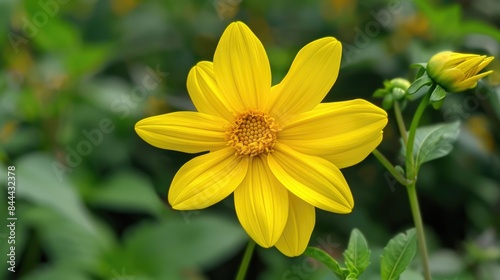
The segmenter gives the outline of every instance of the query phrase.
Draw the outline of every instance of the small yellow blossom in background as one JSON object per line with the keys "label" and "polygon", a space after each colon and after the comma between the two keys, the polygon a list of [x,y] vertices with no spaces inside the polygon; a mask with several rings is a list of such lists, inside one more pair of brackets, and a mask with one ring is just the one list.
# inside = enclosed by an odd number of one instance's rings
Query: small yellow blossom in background
{"label": "small yellow blossom in background", "polygon": [[262,247],[276,246],[286,256],[297,256],[303,253],[308,244],[315,222],[315,207],[335,213],[350,213],[354,207],[353,197],[347,183],[339,169],[357,164],[370,154],[382,141],[382,130],[387,123],[387,115],[385,111],[364,100],[356,100],[328,103],[320,103],[332,87],[338,75],[341,57],[341,43],[332,37],[321,38],[310,43],[300,50],[285,77],[279,84],[271,87],[271,70],[267,55],[261,42],[244,23],[236,22],[229,25],[224,32],[215,51],[213,62],[202,61],[192,68],[187,78],[187,89],[198,112],[176,112],[147,118],[138,122],[135,127],[139,136],[151,145],[161,148],[191,153],[208,152],[189,161],[176,173],[169,190],[168,201],[175,210],[190,210],[206,208],[222,200],[233,193],[237,216],[242,226],[252,239]]}
{"label": "small yellow blossom in background", "polygon": [[429,61],[427,65],[427,73],[432,79],[446,90],[450,92],[459,92],[476,87],[477,81],[493,72],[492,70],[479,74],[478,73],[490,63],[495,58],[482,55],[457,53],[448,51],[444,51],[436,54]]}

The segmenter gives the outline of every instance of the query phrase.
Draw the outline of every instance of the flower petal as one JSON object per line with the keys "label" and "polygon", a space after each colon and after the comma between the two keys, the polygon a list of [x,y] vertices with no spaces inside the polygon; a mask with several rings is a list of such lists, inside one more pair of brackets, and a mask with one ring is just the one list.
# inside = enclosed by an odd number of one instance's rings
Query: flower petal
{"label": "flower petal", "polygon": [[229,25],[222,35],[215,52],[213,66],[216,79],[222,93],[227,99],[234,112],[238,112],[247,109],[259,109],[266,105],[271,86],[271,72],[268,58],[263,46],[259,40],[245,24],[241,22],[234,22]]}
{"label": "flower petal", "polygon": [[310,110],[320,103],[332,87],[338,76],[341,58],[342,48],[341,43],[331,36],[313,41],[301,49],[294,60],[289,71],[282,82],[272,88],[271,97],[275,101],[270,103],[270,114],[279,119],[284,119],[295,114]]}
{"label": "flower petal", "polygon": [[212,62],[204,61],[200,62],[190,70],[187,80],[187,88],[192,101],[199,112],[222,117],[229,121],[232,121],[233,115],[227,101],[222,94],[215,79]]}
{"label": "flower petal", "polygon": [[174,209],[181,210],[189,210],[206,208],[222,200],[232,193],[241,183],[247,174],[248,164],[248,158],[235,156],[233,148],[229,147],[224,149],[208,153],[197,157],[189,161],[180,168],[173,180],[168,195],[168,200]]}
{"label": "flower petal", "polygon": [[280,142],[302,153],[323,157],[329,160],[339,168],[351,166],[358,163],[367,157],[380,143],[382,139],[382,130],[387,124],[387,113],[382,109],[362,99],[358,99],[350,101],[327,103],[322,103],[312,110],[294,116],[287,121],[279,135]]}
{"label": "flower petal", "polygon": [[474,88],[479,80],[488,75],[494,72],[491,69],[490,71],[484,72],[480,74],[473,76],[459,83],[459,87],[463,87],[468,89],[470,88]]}
{"label": "flower petal", "polygon": [[278,180],[291,192],[308,203],[314,206],[327,211],[338,213],[350,213],[354,205],[352,194],[342,174],[334,164],[326,160],[316,156],[312,156],[300,153],[281,143],[276,143],[274,147],[275,151],[268,156],[269,167]]}
{"label": "flower petal", "polygon": [[239,221],[251,238],[257,242],[260,246],[268,248],[274,245],[280,237],[287,222],[288,212],[288,191],[276,178],[269,169],[267,161],[260,157],[254,157],[251,160],[247,174],[240,187],[235,190],[234,195],[235,208]]}
{"label": "flower petal", "polygon": [[301,255],[305,250],[308,244],[315,225],[315,210],[313,206],[302,200],[291,193],[289,193],[289,211],[287,223],[281,237],[276,244],[276,248],[286,256],[293,257]]}
{"label": "flower petal", "polygon": [[214,150],[225,147],[227,142],[225,136],[227,121],[218,117],[196,112],[176,112],[145,118],[136,123],[135,130],[140,137],[149,144],[159,148],[191,153],[196,153],[205,151]]}

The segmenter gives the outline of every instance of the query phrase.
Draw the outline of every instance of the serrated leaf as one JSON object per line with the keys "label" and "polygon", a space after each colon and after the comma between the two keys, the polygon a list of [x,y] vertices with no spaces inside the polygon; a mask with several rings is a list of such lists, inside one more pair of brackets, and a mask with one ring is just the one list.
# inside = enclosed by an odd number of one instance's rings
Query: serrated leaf
{"label": "serrated leaf", "polygon": [[[349,268],[351,272],[355,272],[357,276],[363,273],[370,263],[370,256],[371,252],[368,247],[368,243],[362,233],[357,229],[353,229],[351,233],[349,242],[347,250],[343,253],[347,267]],[[355,268],[355,270],[351,268]]]}
{"label": "serrated leaf", "polygon": [[442,123],[418,128],[415,135],[414,152],[415,163],[418,169],[423,163],[448,155],[453,149],[453,144],[458,137],[460,129],[460,121],[449,123]]}
{"label": "serrated leaf", "polygon": [[305,255],[314,259],[322,263],[335,274],[338,278],[342,280],[345,279],[344,273],[345,269],[340,266],[340,264],[327,253],[324,251],[318,248],[314,247],[307,247],[304,253],[304,255]]}
{"label": "serrated leaf", "polygon": [[381,258],[381,280],[389,280],[398,279],[402,272],[404,272],[407,267],[413,259],[416,252],[417,246],[415,231],[415,229],[411,229],[407,231],[406,230],[406,234],[401,233],[397,235],[389,241],[387,245],[384,249]]}
{"label": "serrated leaf", "polygon": [[407,90],[410,95],[415,93],[416,92],[421,88],[424,86],[429,85],[433,83],[432,79],[426,74],[428,73],[424,73],[424,74],[414,81]]}

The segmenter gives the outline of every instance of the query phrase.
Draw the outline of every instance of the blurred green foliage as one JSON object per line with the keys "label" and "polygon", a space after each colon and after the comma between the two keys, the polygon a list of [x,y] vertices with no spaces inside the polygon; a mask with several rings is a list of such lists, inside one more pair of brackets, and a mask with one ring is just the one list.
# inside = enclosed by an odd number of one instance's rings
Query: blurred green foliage
{"label": "blurred green foliage", "polygon": [[[408,64],[426,61],[435,52],[446,49],[497,56],[489,68],[497,71],[475,89],[463,94],[448,95],[442,108],[425,116],[424,124],[461,119],[461,132],[452,154],[422,167],[419,189],[424,220],[428,230],[434,279],[498,279],[500,274],[500,172],[500,10],[495,0],[459,1],[392,0],[382,1],[310,0],[306,1],[222,0],[209,1],[111,0],[92,1],[78,0],[5,0],[0,2],[0,160],[0,183],[7,185],[7,166],[15,166],[17,189],[15,202],[16,212],[15,273],[8,271],[9,229],[4,225],[0,229],[2,279],[44,280],[129,279],[230,279],[234,277],[247,239],[237,220],[231,197],[207,210],[186,212],[172,211],[165,200],[169,184],[178,168],[193,156],[151,147],[138,138],[133,128],[138,119],[172,111],[193,109],[185,84],[188,70],[199,60],[211,60],[221,32],[233,20],[244,20],[262,41],[269,55],[275,84],[284,76],[296,52],[307,43],[322,36],[336,36],[343,44],[343,60],[340,75],[326,102],[362,98],[375,102],[370,95],[387,79],[398,77],[412,79],[414,74]],[[343,171],[355,197],[356,207],[352,214],[344,216],[318,211],[316,228],[309,245],[318,246],[337,259],[347,245],[349,232],[357,226],[372,245],[371,265],[360,279],[379,279],[381,247],[394,235],[411,227],[412,222],[405,192],[371,156],[362,163]],[[258,248],[247,279],[330,279],[334,277],[326,268],[303,257],[288,259],[273,249]],[[380,149],[398,165],[399,142],[395,123],[391,114]],[[416,257],[409,270],[403,274],[402,279],[419,279],[419,263]],[[7,187],[1,193],[1,220],[7,224],[7,191]],[[415,110],[414,104],[409,103],[405,110]]]}

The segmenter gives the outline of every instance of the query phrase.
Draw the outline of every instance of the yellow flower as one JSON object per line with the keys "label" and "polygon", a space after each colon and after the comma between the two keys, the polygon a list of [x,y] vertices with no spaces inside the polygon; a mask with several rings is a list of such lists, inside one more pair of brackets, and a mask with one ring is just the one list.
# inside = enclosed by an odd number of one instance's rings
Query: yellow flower
{"label": "yellow flower", "polygon": [[315,207],[335,213],[351,213],[354,204],[352,194],[339,168],[351,166],[363,160],[382,141],[382,130],[387,122],[387,115],[385,111],[364,100],[355,100],[320,104],[334,83],[338,75],[341,56],[341,44],[334,38],[328,37],[317,40],[305,46],[297,55],[288,73],[281,83],[271,87],[271,70],[265,50],[260,41],[244,23],[236,22],[229,25],[223,34],[216,49],[213,62],[203,61],[192,68],[187,78],[187,89],[198,112],[176,112],[144,119],[138,122],[135,128],[140,137],[150,144],[160,148],[192,153],[208,152],[189,161],[176,173],[169,190],[168,200],[174,209],[185,210],[206,208],[222,200],[234,192],[234,204],[239,221],[250,237],[264,248],[275,246],[287,256],[297,256],[303,253],[308,244],[315,222]]}
{"label": "yellow flower", "polygon": [[479,74],[478,73],[490,63],[495,58],[482,55],[457,53],[448,51],[444,51],[433,56],[429,61],[427,65],[427,71],[429,76],[446,90],[450,92],[459,92],[476,87],[477,81],[493,72],[492,70]]}

